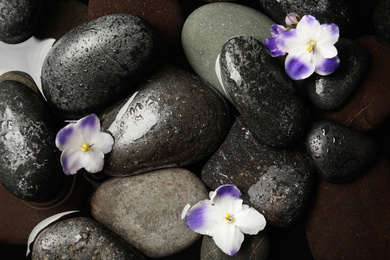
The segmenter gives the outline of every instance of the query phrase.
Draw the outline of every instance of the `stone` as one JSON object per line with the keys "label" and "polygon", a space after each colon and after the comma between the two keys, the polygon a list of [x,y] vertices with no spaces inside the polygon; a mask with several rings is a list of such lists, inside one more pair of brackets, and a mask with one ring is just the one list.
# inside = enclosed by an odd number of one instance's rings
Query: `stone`
{"label": "stone", "polygon": [[118,13],[127,13],[139,16],[145,19],[152,25],[156,32],[159,40],[158,51],[161,54],[167,54],[177,47],[180,41],[181,30],[184,22],[183,12],[180,4],[178,0],[115,0],[111,1],[99,0],[90,0],[88,6],[88,16],[89,20],[95,19],[101,16]]}
{"label": "stone", "polygon": [[227,98],[228,98],[220,83],[216,74],[215,68],[216,60],[225,42],[234,36],[241,35],[251,36],[263,42],[267,38],[271,36],[269,29],[274,22],[269,18],[260,12],[252,8],[234,3],[223,2],[221,3],[212,3],[201,6],[192,12],[185,21],[182,31],[182,44],[185,55],[193,70],[202,78],[214,87]]}
{"label": "stone", "polygon": [[347,0],[324,0],[320,1],[314,0],[280,0],[276,1],[272,0],[259,0],[261,6],[266,14],[278,24],[284,25],[286,15],[290,13],[296,13],[301,16],[309,14],[317,18],[320,23],[334,23],[338,25],[340,29],[340,35],[344,37],[350,37],[354,32],[354,28],[356,20],[352,4]]}
{"label": "stone", "polygon": [[254,135],[264,144],[278,148],[284,148],[293,146],[300,140],[306,129],[307,111],[291,81],[287,76],[272,59],[268,51],[261,42],[250,36],[236,36],[227,41],[223,46],[220,57],[221,76],[223,85],[231,99],[233,104],[239,112],[242,119]]}
{"label": "stone", "polygon": [[328,111],[316,110],[315,113],[318,118],[331,121],[336,121],[359,131],[368,131],[376,128],[389,117],[390,109],[390,102],[388,102],[390,95],[390,90],[388,82],[390,81],[390,52],[390,44],[384,40],[375,36],[363,36],[356,41],[367,50],[371,57],[371,66],[362,83],[348,101],[343,106],[336,110]]}
{"label": "stone", "polygon": [[346,182],[355,179],[366,171],[372,164],[376,158],[378,148],[375,142],[369,137],[363,133],[357,132],[341,124],[329,121],[316,121],[312,126],[306,137],[306,147],[319,175],[326,180],[330,182]]}
{"label": "stone", "polygon": [[42,68],[42,86],[43,92],[53,110],[61,117],[78,119],[90,113],[96,113],[117,100],[125,94],[133,90],[138,82],[146,73],[155,56],[156,40],[153,28],[144,20],[136,16],[128,14],[117,14],[115,15],[108,15],[85,23],[68,32],[57,41],[48,54]]}
{"label": "stone", "polygon": [[88,6],[80,1],[72,0],[60,0],[58,1],[50,1],[47,9],[48,9],[39,28],[37,28],[35,35],[41,38],[53,38],[57,40],[59,39],[68,32],[78,26],[88,21]]}
{"label": "stone", "polygon": [[140,85],[136,93],[126,98],[118,105],[107,109],[101,116],[102,127],[113,135],[115,142],[113,149],[107,156],[104,173],[113,176],[127,176],[161,168],[176,166],[182,166],[194,163],[206,157],[216,150],[228,132],[229,126],[229,111],[225,101],[219,93],[197,76],[165,63],[156,66],[144,83]]}
{"label": "stone", "polygon": [[201,180],[190,171],[180,168],[173,168],[160,170],[123,178],[112,178],[102,184],[95,193],[92,202],[91,210],[93,217],[112,230],[147,256],[153,258],[167,256],[185,249],[196,241],[200,235],[188,229],[181,217],[182,210],[187,203],[192,205],[208,197],[208,192]]}
{"label": "stone", "polygon": [[146,257],[101,224],[93,219],[86,217],[75,217],[66,219],[50,225],[42,231],[36,238],[33,246],[32,255],[32,260],[41,259],[108,259],[137,260],[146,259]]}
{"label": "stone", "polygon": [[359,44],[355,41],[344,38],[340,38],[338,42],[335,45],[338,51],[338,56],[341,61],[337,70],[332,74],[325,76],[315,74],[315,76],[311,77],[307,85],[307,95],[312,103],[318,108],[325,110],[329,110],[336,109],[342,106],[359,86],[360,86],[370,67],[370,56],[366,50]]}
{"label": "stone", "polygon": [[390,23],[390,1],[386,0],[378,0],[375,5],[374,7],[373,14],[373,23],[375,30],[379,36],[390,42],[390,29],[389,31]]}
{"label": "stone", "polygon": [[326,259],[390,259],[390,236],[389,231],[390,221],[389,217],[390,211],[390,196],[389,192],[390,180],[390,170],[387,158],[380,155],[371,169],[354,181],[343,184],[333,184],[321,179],[320,179],[306,222],[306,232],[309,245],[314,258],[319,260]]}
{"label": "stone", "polygon": [[[256,235],[246,235],[240,249],[234,256],[230,256],[228,259],[237,260],[264,260],[268,258],[270,251],[270,241],[266,231],[263,231]],[[227,259],[227,256],[223,251],[218,248],[213,240],[210,236],[205,235],[203,238],[200,257],[203,260],[218,260]]]}
{"label": "stone", "polygon": [[[65,190],[58,195],[61,195],[51,201],[38,203],[36,202],[28,202],[18,198],[9,192],[0,184],[0,242],[8,244],[20,245],[26,245],[28,240],[29,235],[36,225],[47,218],[58,213],[73,210],[81,209],[85,206],[85,202],[90,189],[89,185],[83,176],[78,175],[73,177],[69,180],[63,183]],[[24,247],[24,254],[26,247]]]}
{"label": "stone", "polygon": [[16,72],[7,72],[1,75],[0,76],[0,82],[3,81],[16,81],[21,83],[29,88],[38,96],[42,98],[43,101],[44,99],[41,92],[40,91],[32,78],[27,74],[14,71]]}
{"label": "stone", "polygon": [[304,212],[308,205],[314,183],[314,170],[309,158],[300,146],[290,150],[277,150],[263,145],[256,140],[251,132],[241,121],[238,116],[224,142],[205,164],[202,171],[202,180],[210,189],[214,190],[221,185],[226,184],[234,184],[241,190],[244,203],[253,207],[265,216],[268,225],[279,227],[288,227],[302,217]]}
{"label": "stone", "polygon": [[10,44],[14,44],[22,42],[31,37],[39,24],[43,15],[45,12],[45,8],[49,0],[38,0],[34,1],[26,0],[4,0],[0,2],[0,41]]}
{"label": "stone", "polygon": [[63,183],[65,178],[59,162],[60,154],[55,145],[55,136],[59,128],[59,124],[39,97],[30,89],[21,83],[14,81],[2,81],[0,84],[0,126],[0,183],[13,194],[19,198],[30,201],[43,201],[50,200],[57,195],[58,191],[62,189]]}

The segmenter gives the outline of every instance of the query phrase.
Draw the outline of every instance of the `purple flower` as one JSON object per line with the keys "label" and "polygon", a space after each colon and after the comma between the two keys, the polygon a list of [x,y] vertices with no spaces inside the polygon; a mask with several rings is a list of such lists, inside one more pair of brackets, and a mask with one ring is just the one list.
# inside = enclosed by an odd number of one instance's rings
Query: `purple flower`
{"label": "purple flower", "polygon": [[191,207],[187,204],[183,211],[182,215],[188,228],[193,231],[201,234],[211,236],[218,247],[225,253],[232,256],[238,252],[244,239],[244,234],[256,235],[257,233],[265,228],[266,222],[264,216],[254,209],[242,204],[243,200],[239,199],[241,193],[235,185],[224,185],[217,188],[214,192],[210,192],[210,200],[203,200]]}
{"label": "purple flower", "polygon": [[76,174],[78,170],[82,168],[91,173],[95,173],[100,171],[103,169],[104,161],[104,155],[110,152],[114,144],[114,139],[109,133],[100,132],[100,120],[94,113],[81,119],[74,123],[70,123],[58,132],[56,138],[56,145],[62,153],[61,156],[61,162],[63,170],[66,175]]}

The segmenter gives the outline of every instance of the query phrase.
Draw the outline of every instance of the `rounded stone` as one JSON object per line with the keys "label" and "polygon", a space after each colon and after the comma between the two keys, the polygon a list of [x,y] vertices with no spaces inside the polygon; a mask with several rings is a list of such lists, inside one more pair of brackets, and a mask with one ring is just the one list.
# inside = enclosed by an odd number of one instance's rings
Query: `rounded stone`
{"label": "rounded stone", "polygon": [[146,72],[154,57],[156,42],[155,34],[152,27],[143,19],[129,14],[118,14],[114,15],[108,15],[85,23],[68,32],[55,43],[47,55],[42,68],[42,90],[49,103],[58,115],[67,118],[79,118],[90,113],[95,113],[117,100],[125,94],[131,91]]}
{"label": "rounded stone", "polygon": [[0,82],[3,81],[8,81],[8,80],[12,81],[16,81],[21,83],[29,88],[38,96],[42,98],[43,101],[44,99],[41,92],[40,91],[34,81],[28,74],[15,71],[11,72],[7,72],[1,75],[0,76]]}
{"label": "rounded stone", "polygon": [[320,180],[313,200],[313,204],[307,217],[306,226],[306,232],[309,245],[314,258],[319,260],[326,259],[390,259],[390,232],[388,227],[390,226],[390,196],[389,192],[390,180],[390,170],[387,157],[379,156],[373,167],[360,177],[354,181],[343,184],[333,184],[321,179]]}
{"label": "rounded stone", "polygon": [[354,41],[344,38],[340,38],[338,42],[335,45],[338,51],[338,56],[341,61],[339,66],[335,72],[326,76],[322,76],[317,74],[313,77],[311,77],[307,85],[307,90],[308,96],[312,103],[318,108],[325,110],[329,110],[336,109],[342,106],[359,86],[360,86],[370,67],[370,56],[366,50],[361,45]]}
{"label": "rounded stone", "polygon": [[111,1],[99,0],[90,0],[88,6],[88,19],[91,20],[106,15],[120,13],[129,13],[143,18],[149,22],[152,25],[156,32],[159,40],[158,49],[159,53],[166,54],[174,49],[179,44],[181,31],[184,21],[183,13],[179,1],[175,0],[115,0]]}
{"label": "rounded stone", "polygon": [[48,0],[37,0],[33,1],[27,0],[2,0],[0,3],[0,41],[10,44],[14,44],[19,43],[24,41],[32,35],[39,24],[45,11]]}
{"label": "rounded stone", "polygon": [[375,159],[377,154],[377,145],[373,140],[364,134],[353,130],[345,126],[338,123],[327,121],[318,121],[313,124],[306,137],[306,145],[310,156],[317,170],[321,177],[330,182],[344,182],[352,180],[365,172],[371,165]]}
{"label": "rounded stone", "polygon": [[224,2],[222,3],[212,3],[201,6],[192,12],[187,18],[184,24],[182,32],[182,45],[188,61],[196,73],[219,91],[228,99],[217,77],[215,70],[216,60],[225,42],[234,36],[241,35],[251,36],[263,42],[267,38],[271,36],[269,29],[274,22],[269,18],[260,12],[249,7],[233,3]]}
{"label": "rounded stone", "polygon": [[170,255],[180,251],[188,247],[199,238],[199,234],[195,233],[188,229],[181,217],[182,210],[187,203],[192,205],[208,197],[208,191],[202,182],[192,173],[187,170],[179,168],[173,168],[150,172],[135,176],[120,178],[113,178],[103,183],[98,189],[93,197],[91,210],[94,217],[99,221],[119,235],[128,242],[149,257],[161,257]]}
{"label": "rounded stone", "polygon": [[147,259],[143,255],[101,224],[90,218],[84,217],[76,217],[58,221],[50,225],[39,233],[34,242],[32,253],[32,260],[45,259],[107,259],[130,260]]}
{"label": "rounded stone", "polygon": [[60,155],[59,151],[55,145],[55,136],[58,130],[58,122],[53,115],[48,112],[48,109],[39,97],[29,88],[21,83],[14,81],[2,81],[0,84],[0,109],[1,113],[0,120],[0,183],[13,194],[22,199],[32,201],[42,201],[49,200],[56,196],[59,190],[61,190],[65,176],[62,172],[61,166],[59,162]]}
{"label": "rounded stone", "polygon": [[229,111],[225,101],[219,93],[197,76],[167,64],[158,64],[144,83],[140,85],[136,93],[126,98],[119,104],[106,110],[101,116],[102,128],[111,133],[115,139],[115,144],[107,159],[104,170],[106,174],[113,176],[127,176],[161,168],[187,165],[201,160],[216,150],[225,137],[229,127]]}
{"label": "rounded stone", "polygon": [[390,1],[386,0],[378,0],[375,5],[374,7],[373,14],[373,23],[375,30],[378,34],[380,36],[387,40],[389,43],[390,41],[390,29],[389,31],[390,23]]}

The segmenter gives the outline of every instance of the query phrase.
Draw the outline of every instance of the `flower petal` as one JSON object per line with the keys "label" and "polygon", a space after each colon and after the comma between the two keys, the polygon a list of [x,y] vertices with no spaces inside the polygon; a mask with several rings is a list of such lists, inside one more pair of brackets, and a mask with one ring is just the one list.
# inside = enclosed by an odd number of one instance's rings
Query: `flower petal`
{"label": "flower petal", "polygon": [[338,52],[335,46],[331,45],[327,46],[322,46],[317,44],[317,49],[316,47],[315,52],[319,53],[319,54],[325,58],[329,59],[334,57],[337,56]]}
{"label": "flower petal", "polygon": [[185,217],[185,222],[188,228],[193,231],[205,235],[209,235],[214,234],[216,230],[218,230],[221,224],[225,224],[224,218],[226,213],[220,212],[219,209],[212,205],[210,200],[202,200],[190,208],[187,213]]}
{"label": "flower petal", "polygon": [[80,159],[81,164],[82,164],[86,171],[90,172],[91,173],[95,173],[99,172],[103,169],[104,161],[104,156],[103,152],[98,149],[94,149],[93,146],[91,149],[86,152],[81,152]]}
{"label": "flower petal", "polygon": [[76,144],[79,140],[79,135],[76,130],[75,128],[75,124],[71,123],[66,126],[59,131],[56,136],[55,142],[60,151],[62,151],[68,147],[69,147],[73,146],[76,141]]}
{"label": "flower petal", "polygon": [[280,56],[285,55],[285,52],[282,51],[277,47],[276,42],[276,37],[274,36],[267,38],[264,43],[264,46],[269,50],[270,54],[272,57],[276,57]]}
{"label": "flower petal", "polygon": [[274,24],[270,27],[271,35],[273,36],[277,35],[282,32],[286,30],[286,28],[284,26],[276,24]]}
{"label": "flower petal", "polygon": [[236,254],[239,250],[244,239],[244,235],[243,234],[235,225],[227,223],[225,223],[224,227],[220,229],[213,235],[213,239],[215,243],[224,253],[229,255],[231,256]]}
{"label": "flower petal", "polygon": [[286,72],[291,78],[295,80],[299,80],[304,79],[308,77],[314,72],[315,68],[315,67],[312,61],[312,54],[311,54],[305,50],[299,53],[292,55],[294,54],[290,54],[286,57],[285,66]]}
{"label": "flower petal", "polygon": [[325,58],[319,55],[315,55],[313,56],[313,60],[315,67],[315,72],[318,74],[323,76],[328,75],[334,72],[338,67],[340,63],[340,58],[339,60],[338,56],[328,59]]}
{"label": "flower petal", "polygon": [[298,37],[306,42],[313,40],[317,41],[321,34],[321,25],[317,19],[313,16],[309,15],[304,15],[297,25],[296,29]]}
{"label": "flower petal", "polygon": [[100,121],[98,117],[94,114],[92,114],[80,119],[76,124],[76,126],[80,132],[84,141],[90,144],[90,140],[96,138],[95,135],[99,133],[100,133]]}
{"label": "flower petal", "polygon": [[91,137],[91,144],[93,144],[93,148],[96,149],[98,149],[105,154],[109,153],[112,149],[114,144],[114,138],[109,134],[104,132],[100,132]]}
{"label": "flower petal", "polygon": [[295,53],[301,51],[306,48],[307,43],[300,38],[298,37],[296,29],[291,29],[283,32],[278,35],[275,41],[276,41],[276,45],[281,51],[289,53]]}
{"label": "flower petal", "polygon": [[83,166],[80,159],[81,153],[84,153],[80,150],[71,149],[67,149],[62,152],[62,153],[60,158],[64,173],[67,175],[72,175],[76,174],[78,170],[79,170],[84,167]]}
{"label": "flower petal", "polygon": [[338,41],[339,37],[339,28],[336,24],[332,24],[326,23],[321,25],[321,33],[320,37],[317,41],[318,45],[333,45]]}
{"label": "flower petal", "polygon": [[266,224],[266,221],[263,215],[253,208],[246,207],[242,210],[237,212],[234,216],[235,221],[234,222],[234,223],[238,229],[245,234],[255,235],[260,231],[264,229]]}

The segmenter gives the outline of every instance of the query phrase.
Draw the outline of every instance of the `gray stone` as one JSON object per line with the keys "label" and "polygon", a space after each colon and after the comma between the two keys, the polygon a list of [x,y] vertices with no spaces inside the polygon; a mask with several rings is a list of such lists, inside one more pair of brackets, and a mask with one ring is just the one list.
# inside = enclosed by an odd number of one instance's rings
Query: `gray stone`
{"label": "gray stone", "polygon": [[74,217],[57,222],[44,229],[36,238],[33,246],[32,255],[32,260],[45,259],[102,259],[110,260],[114,259],[129,260],[148,259],[111,231],[93,219],[85,217]]}
{"label": "gray stone", "polygon": [[14,44],[22,42],[31,36],[32,36],[45,12],[45,10],[48,0],[2,0],[0,3],[0,41],[10,44]]}
{"label": "gray stone", "polygon": [[218,80],[215,69],[216,60],[224,43],[232,37],[239,35],[246,35],[254,37],[263,42],[267,38],[271,36],[269,28],[274,22],[266,16],[258,11],[249,7],[237,4],[224,2],[225,3],[215,3],[207,4],[197,9],[190,14],[186,20],[182,32],[182,44],[187,59],[194,70],[199,76],[208,82],[219,91],[227,98],[226,94]]}
{"label": "gray stone", "polygon": [[264,144],[274,147],[281,148],[290,147],[296,144],[303,135],[306,128],[307,111],[291,81],[284,72],[279,68],[262,43],[253,37],[247,36],[238,36],[230,39],[223,45],[220,58],[221,68],[221,77],[228,94],[231,98],[232,102],[239,112],[243,121],[247,124],[252,133]]}
{"label": "gray stone", "polygon": [[154,57],[156,46],[156,38],[152,27],[144,20],[136,16],[128,14],[116,14],[102,17],[83,24],[68,32],[57,41],[47,55],[42,68],[42,90],[52,108],[61,116],[67,118],[79,118],[90,113],[96,113],[134,89],[139,80],[144,76]]}
{"label": "gray stone", "polygon": [[47,113],[48,109],[38,96],[31,89],[19,82],[13,81],[0,81],[0,88],[0,183],[10,192],[21,199],[33,201],[44,201],[52,199],[62,188],[65,176],[62,172],[61,166],[59,161],[60,155],[59,151],[55,145],[55,136],[59,128],[53,115]]}
{"label": "gray stone", "polygon": [[202,173],[202,179],[205,184],[212,189],[215,189],[221,185],[226,184],[234,184],[241,190],[244,203],[252,206],[264,215],[269,225],[277,227],[285,227],[290,226],[302,216],[308,204],[314,184],[314,168],[311,164],[310,159],[305,153],[303,148],[299,147],[289,150],[277,150],[263,145],[257,141],[247,127],[237,118],[224,142],[218,150],[207,162],[203,168]]}
{"label": "gray stone", "polygon": [[377,154],[377,146],[375,142],[363,133],[357,132],[339,123],[328,121],[316,121],[313,125],[307,135],[306,142],[307,149],[317,170],[321,177],[330,182],[343,182],[352,180],[364,173],[371,165],[375,159]]}
{"label": "gray stone", "polygon": [[336,109],[342,106],[359,86],[360,86],[370,67],[370,56],[366,50],[359,44],[355,41],[343,38],[340,38],[338,42],[335,45],[338,51],[338,56],[341,61],[339,66],[335,72],[327,76],[323,76],[316,74],[308,80],[307,89],[308,97],[315,106],[324,110],[329,110]]}
{"label": "gray stone", "polygon": [[187,170],[179,168],[174,168],[150,172],[139,175],[121,178],[113,178],[103,183],[98,189],[94,195],[92,202],[92,214],[97,220],[118,234],[128,242],[149,257],[161,257],[170,255],[178,252],[186,248],[195,242],[200,236],[200,235],[188,229],[181,217],[182,210],[187,203],[193,205],[201,200],[208,198],[208,192],[201,180],[192,173]]}
{"label": "gray stone", "polygon": [[203,238],[201,250],[201,260],[221,260],[225,259],[238,260],[265,260],[268,258],[270,251],[270,240],[265,230],[256,235],[246,235],[244,240],[239,251],[234,256],[230,256],[226,255],[223,251],[218,248],[211,237],[206,235]]}
{"label": "gray stone", "polygon": [[385,39],[390,43],[390,1],[386,0],[378,0],[375,5],[373,13],[373,23],[375,30],[379,36],[383,37]]}
{"label": "gray stone", "polygon": [[112,176],[127,176],[161,168],[187,165],[201,160],[216,150],[228,132],[229,126],[229,112],[225,101],[219,93],[197,76],[167,64],[159,64],[152,73],[133,96],[125,98],[120,104],[105,111],[101,117],[103,129],[110,131],[115,139],[113,150],[107,156],[104,172]]}

